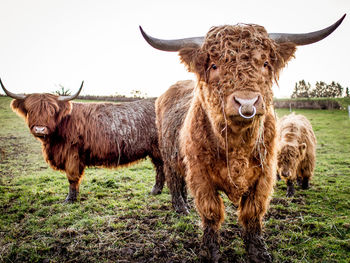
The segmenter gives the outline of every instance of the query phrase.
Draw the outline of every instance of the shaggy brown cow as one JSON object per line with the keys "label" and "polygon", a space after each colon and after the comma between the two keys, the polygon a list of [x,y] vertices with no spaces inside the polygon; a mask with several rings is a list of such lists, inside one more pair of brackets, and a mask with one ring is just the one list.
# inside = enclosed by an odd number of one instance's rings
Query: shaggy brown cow
{"label": "shaggy brown cow", "polygon": [[293,56],[297,45],[311,44],[327,36],[341,23],[344,17],[327,29],[306,34],[268,34],[263,27],[256,25],[239,24],[234,26],[228,25],[211,28],[205,37],[170,40],[163,40],[151,37],[140,28],[145,40],[155,48],[166,51],[178,51],[182,62],[186,65],[189,71],[196,74],[197,82],[178,82],[156,100],[157,123],[159,130],[159,141],[164,163],[166,180],[172,194],[172,201],[176,211],[187,212],[185,180],[195,200],[196,207],[201,217],[204,230],[203,246],[205,254],[203,259],[217,262],[219,258],[219,230],[224,218],[224,205],[219,192],[225,193],[232,202],[238,206],[238,218],[244,229],[243,236],[248,256],[252,262],[268,262],[272,260],[262,239],[262,218],[267,210],[275,179],[276,158],[276,149],[275,144],[276,132],[274,112],[272,104],[273,96],[272,88],[273,80],[277,81],[280,71]]}
{"label": "shaggy brown cow", "polygon": [[277,123],[278,133],[278,142],[277,167],[278,175],[286,181],[287,185],[287,197],[293,196],[295,192],[293,182],[297,181],[300,186],[304,189],[307,189],[309,185],[309,181],[313,175],[315,166],[316,146],[316,138],[312,128],[311,124],[305,116],[292,113],[281,118]]}
{"label": "shaggy brown cow", "polygon": [[15,99],[11,104],[12,109],[25,119],[31,132],[42,144],[42,148],[45,159],[53,169],[65,171],[70,185],[66,202],[72,202],[76,201],[80,183],[86,166],[116,167],[134,162],[149,156],[156,168],[156,182],[151,193],[156,194],[161,193],[164,183],[163,163],[158,146],[158,137],[155,122],[155,110],[154,99],[147,99],[124,104],[102,103],[73,103],[69,101],[76,98],[82,89],[83,82],[77,94],[70,96],[60,96],[49,94],[41,94],[19,95],[6,90],[0,78],[1,86],[7,95]]}

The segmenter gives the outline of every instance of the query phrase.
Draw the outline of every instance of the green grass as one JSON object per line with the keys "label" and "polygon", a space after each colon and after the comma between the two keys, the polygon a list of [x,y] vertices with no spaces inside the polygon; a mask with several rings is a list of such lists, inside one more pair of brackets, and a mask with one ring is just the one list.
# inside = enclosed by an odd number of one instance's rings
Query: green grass
{"label": "green grass", "polygon": [[[146,160],[127,168],[115,169],[87,168],[80,190],[79,202],[65,205],[63,201],[68,191],[68,181],[63,173],[52,170],[43,160],[40,143],[31,135],[24,121],[11,111],[9,105],[11,100],[0,96],[0,262],[198,262],[202,231],[200,227],[200,219],[194,208],[192,199],[190,199],[192,207],[190,215],[181,217],[172,211],[170,197],[167,187],[159,197],[148,194],[154,184],[155,172],[150,161]],[[265,218],[265,234],[266,242],[276,262],[349,262],[350,254],[350,122],[346,111],[296,110],[311,120],[318,141],[317,150],[317,164],[315,174],[309,190],[300,190],[297,186],[295,198],[285,198],[286,188],[285,183],[280,181],[276,186],[270,209]],[[221,242],[222,262],[245,262],[245,252],[233,205],[225,198],[226,218],[221,230]],[[289,110],[277,110],[278,116],[289,114]]]}

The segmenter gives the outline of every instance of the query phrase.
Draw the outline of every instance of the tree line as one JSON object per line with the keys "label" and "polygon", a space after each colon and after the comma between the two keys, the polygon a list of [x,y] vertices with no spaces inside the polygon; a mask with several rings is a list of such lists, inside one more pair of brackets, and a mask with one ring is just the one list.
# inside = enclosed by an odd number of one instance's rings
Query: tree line
{"label": "tree line", "polygon": [[[302,80],[294,84],[295,86],[291,98],[321,98],[330,97],[334,98],[338,97],[350,97],[350,92],[348,87],[344,88],[337,82],[333,81],[329,84],[325,83],[326,82],[320,81],[316,82],[315,86],[313,88],[310,83],[305,81],[306,80]],[[63,86],[59,84],[59,89],[53,92],[58,95],[70,95],[71,91]],[[141,91],[137,90],[131,90],[131,98],[146,98],[147,94]],[[126,96],[117,94],[116,93],[115,97],[126,98]]]}
{"label": "tree line", "polygon": [[347,86],[344,93],[344,88],[338,83],[334,81],[333,80],[330,84],[324,83],[326,82],[320,81],[316,82],[315,86],[313,88],[310,83],[305,81],[306,80],[302,80],[296,83],[295,82],[295,87],[293,93],[292,92],[291,98],[309,98],[340,97],[350,97],[350,96],[349,88]]}

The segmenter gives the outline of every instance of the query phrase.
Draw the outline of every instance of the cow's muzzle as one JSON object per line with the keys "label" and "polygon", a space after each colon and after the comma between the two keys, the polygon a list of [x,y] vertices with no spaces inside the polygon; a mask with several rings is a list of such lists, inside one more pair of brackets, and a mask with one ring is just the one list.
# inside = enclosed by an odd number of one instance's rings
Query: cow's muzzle
{"label": "cow's muzzle", "polygon": [[34,136],[39,137],[46,137],[44,136],[48,135],[48,128],[44,126],[33,126],[32,128],[32,132]]}
{"label": "cow's muzzle", "polygon": [[282,173],[281,173],[283,177],[287,178],[288,177],[290,176],[290,172],[288,170],[286,171],[282,171]]}
{"label": "cow's muzzle", "polygon": [[245,119],[251,119],[257,114],[263,114],[263,110],[264,106],[263,105],[263,101],[260,94],[252,94],[252,96],[247,97],[240,94],[235,94],[233,97],[233,105],[237,112],[238,113],[236,114]]}
{"label": "cow's muzzle", "polygon": [[246,100],[238,98],[235,98],[235,99],[240,105],[238,111],[240,116],[246,119],[250,119],[254,117],[256,114],[256,108],[254,104],[255,104],[256,100],[258,100],[259,97],[257,97],[250,100]]}

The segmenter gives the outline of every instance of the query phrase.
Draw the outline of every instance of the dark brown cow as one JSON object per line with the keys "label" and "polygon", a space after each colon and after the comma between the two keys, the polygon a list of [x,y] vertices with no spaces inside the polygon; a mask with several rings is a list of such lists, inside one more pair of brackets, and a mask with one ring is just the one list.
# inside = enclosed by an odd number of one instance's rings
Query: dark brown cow
{"label": "dark brown cow", "polygon": [[268,34],[262,26],[245,24],[212,27],[205,37],[170,40],[163,40],[151,37],[141,30],[144,37],[149,44],[158,49],[168,51],[178,51],[182,62],[186,65],[189,71],[196,74],[197,82],[178,82],[156,100],[157,123],[159,131],[159,141],[164,163],[166,180],[171,192],[173,205],[178,212],[187,212],[185,180],[195,200],[196,207],[201,217],[204,230],[203,243],[205,254],[204,259],[216,262],[219,260],[219,230],[224,218],[224,205],[219,193],[223,191],[238,208],[238,218],[243,227],[243,237],[249,259],[254,262],[272,262],[262,238],[262,218],[267,211],[275,180],[276,158],[276,124],[273,106],[273,96],[272,87],[273,81],[277,81],[280,71],[293,56],[297,45],[311,44],[326,37],[341,23],[344,17],[329,28],[316,32],[305,34]]}
{"label": "dark brown cow", "polygon": [[53,169],[65,171],[70,185],[66,202],[72,202],[76,201],[80,183],[86,166],[116,167],[134,162],[149,156],[156,168],[156,182],[151,193],[156,194],[161,192],[164,184],[163,163],[159,150],[157,132],[155,121],[155,110],[154,99],[146,99],[124,104],[104,103],[74,103],[69,101],[78,96],[82,88],[83,84],[75,95],[69,96],[60,96],[49,94],[41,94],[19,95],[6,90],[3,84],[0,80],[3,89],[7,95],[15,99],[11,104],[12,109],[25,119],[31,132],[42,144],[42,148],[45,159]]}

